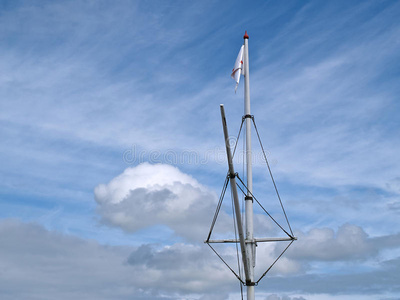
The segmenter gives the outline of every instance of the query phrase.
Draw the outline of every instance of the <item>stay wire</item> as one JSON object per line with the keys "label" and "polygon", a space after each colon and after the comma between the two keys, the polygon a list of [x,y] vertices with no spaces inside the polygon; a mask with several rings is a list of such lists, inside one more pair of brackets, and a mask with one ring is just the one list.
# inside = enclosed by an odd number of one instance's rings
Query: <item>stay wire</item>
{"label": "stay wire", "polygon": [[264,158],[268,168],[269,172],[271,178],[277,195],[280,202],[281,207],[285,217],[287,223],[291,233],[291,236],[293,236],[293,232],[291,227],[285,210],[279,193],[269,164],[264,149],[258,130],[254,119],[254,116],[252,116],[252,119],[257,135],[263,154]]}
{"label": "stay wire", "polygon": [[283,251],[276,259],[271,265],[263,274],[256,282],[257,285],[261,280],[270,270],[282,256],[294,241],[295,240],[292,240]]}
{"label": "stay wire", "polygon": [[[262,205],[257,199],[249,190],[242,180],[237,174],[236,176],[247,191],[251,196],[258,204],[264,211],[274,222],[277,226],[291,238],[293,237],[293,233],[291,236],[275,219],[272,216]],[[247,194],[245,192],[239,184],[237,183],[238,188],[240,189],[243,194]]]}
{"label": "stay wire", "polygon": [[210,238],[214,227],[220,210],[226,191],[229,181],[229,177],[227,176],[224,183],[219,200],[216,211],[214,215],[213,219],[208,236],[206,242],[208,242]]}
{"label": "stay wire", "polygon": [[242,120],[238,134],[236,140],[234,150],[232,156],[233,159],[236,151],[236,149],[238,142],[241,132],[245,118],[242,118]]}
{"label": "stay wire", "polygon": [[220,259],[228,268],[242,284],[246,284],[244,282],[238,275],[226,262],[218,253],[209,243],[207,243],[208,245],[213,251]]}

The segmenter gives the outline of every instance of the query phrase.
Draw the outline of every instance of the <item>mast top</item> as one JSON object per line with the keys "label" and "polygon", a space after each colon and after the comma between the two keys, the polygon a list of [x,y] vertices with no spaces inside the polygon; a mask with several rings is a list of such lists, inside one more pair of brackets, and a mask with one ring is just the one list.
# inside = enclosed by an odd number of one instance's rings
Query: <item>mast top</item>
{"label": "mast top", "polygon": [[245,39],[249,39],[249,37],[247,33],[247,31],[245,31],[245,34],[243,38]]}

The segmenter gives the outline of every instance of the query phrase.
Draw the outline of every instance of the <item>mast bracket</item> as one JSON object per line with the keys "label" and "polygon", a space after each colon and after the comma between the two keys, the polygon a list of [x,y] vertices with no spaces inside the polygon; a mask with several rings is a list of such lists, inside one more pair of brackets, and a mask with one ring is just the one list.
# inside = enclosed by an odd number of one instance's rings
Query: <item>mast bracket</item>
{"label": "mast bracket", "polygon": [[247,200],[251,200],[253,203],[253,197],[251,196],[246,195],[244,199]]}
{"label": "mast bracket", "polygon": [[248,286],[255,286],[256,284],[256,283],[249,280],[246,280],[245,285]]}
{"label": "mast bracket", "polygon": [[238,175],[238,173],[229,173],[228,176],[228,178],[232,179],[237,177]]}
{"label": "mast bracket", "polygon": [[254,115],[247,114],[243,116],[242,119],[243,120],[247,118],[252,118],[250,119],[254,120]]}

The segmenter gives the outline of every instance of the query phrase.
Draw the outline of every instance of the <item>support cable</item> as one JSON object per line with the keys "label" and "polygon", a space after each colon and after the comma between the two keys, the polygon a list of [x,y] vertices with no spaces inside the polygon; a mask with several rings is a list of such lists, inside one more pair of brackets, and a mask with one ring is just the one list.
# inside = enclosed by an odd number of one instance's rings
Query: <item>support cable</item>
{"label": "support cable", "polygon": [[236,277],[242,284],[246,284],[245,283],[238,275],[226,262],[218,253],[209,243],[207,243],[208,245],[213,251],[221,260],[228,268]]}
{"label": "support cable", "polygon": [[233,160],[236,150],[236,149],[238,142],[241,132],[245,118],[243,116],[242,120],[238,134],[237,138],[236,139],[235,146],[233,151],[232,158]]}
{"label": "support cable", "polygon": [[270,270],[281,257],[286,251],[294,241],[295,240],[292,240],[283,251],[271,265],[263,274],[256,282],[257,285],[261,280]]}
{"label": "support cable", "polygon": [[[247,191],[251,196],[259,205],[264,211],[274,222],[277,226],[291,238],[293,238],[293,234],[291,235],[275,220],[272,216],[262,205],[257,199],[249,190],[240,177],[238,175],[236,176]],[[243,194],[247,194],[245,192],[239,184],[237,182],[237,185],[242,192]]]}
{"label": "support cable", "polygon": [[251,117],[255,128],[260,145],[263,153],[264,158],[268,168],[269,172],[271,178],[277,195],[280,202],[281,207],[284,214],[284,215],[292,236],[294,235],[287,216],[286,212],[282,203],[281,198],[279,193],[273,176],[271,171],[270,166],[268,162],[267,157],[265,153],[259,133],[254,119],[254,116]]}
{"label": "support cable", "polygon": [[229,181],[229,177],[227,176],[224,183],[219,200],[216,211],[214,215],[213,219],[208,236],[206,242],[208,242],[210,238],[214,227],[220,210],[225,194]]}

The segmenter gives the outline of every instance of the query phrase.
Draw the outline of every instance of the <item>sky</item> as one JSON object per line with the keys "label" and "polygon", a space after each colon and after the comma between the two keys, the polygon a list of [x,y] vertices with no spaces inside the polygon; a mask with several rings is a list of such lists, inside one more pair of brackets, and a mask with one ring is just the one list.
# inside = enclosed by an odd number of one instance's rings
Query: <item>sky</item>
{"label": "sky", "polygon": [[[207,236],[227,171],[219,105],[225,105],[229,132],[234,142],[243,116],[243,78],[236,93],[230,73],[247,29],[249,37],[251,109],[293,231],[298,239],[256,288],[256,300],[400,299],[400,161],[398,157],[400,146],[400,40],[399,1],[156,1],[0,1],[0,299],[188,299],[209,300],[240,299],[240,285],[235,277],[203,242]],[[254,194],[277,218],[281,217],[256,136],[253,130]],[[232,235],[229,194],[216,224],[216,235]],[[282,245],[259,245],[257,255],[259,271],[279,254]],[[277,234],[276,229],[260,210],[255,209],[256,234]],[[242,141],[240,137],[235,162],[237,173],[243,174]],[[234,248],[220,248],[227,261],[236,259]]]}

